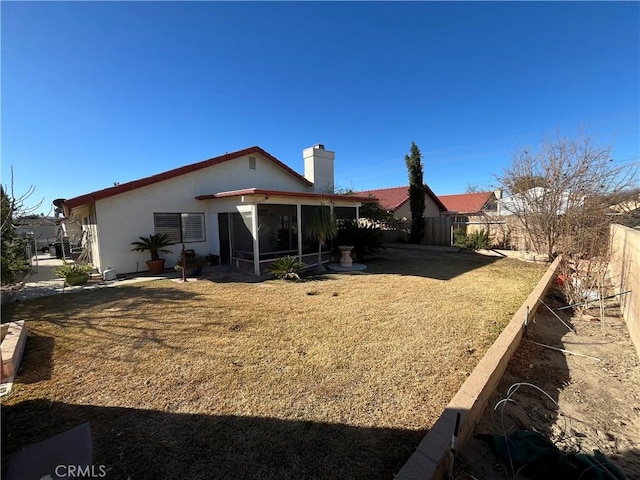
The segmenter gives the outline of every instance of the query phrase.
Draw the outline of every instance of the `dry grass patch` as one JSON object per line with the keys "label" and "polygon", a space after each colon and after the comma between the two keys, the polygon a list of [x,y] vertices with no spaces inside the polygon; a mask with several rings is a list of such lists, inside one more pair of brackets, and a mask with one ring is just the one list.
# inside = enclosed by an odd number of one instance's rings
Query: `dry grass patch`
{"label": "dry grass patch", "polygon": [[21,374],[11,396],[3,401],[3,457],[24,445],[88,420],[92,422],[97,460],[108,467],[115,478],[392,478],[542,274],[545,267],[470,254],[435,254],[418,251],[390,250],[361,274],[330,274],[301,282],[221,283],[201,281],[182,284],[167,280],[28,301],[3,310],[3,321],[28,318],[30,331]]}

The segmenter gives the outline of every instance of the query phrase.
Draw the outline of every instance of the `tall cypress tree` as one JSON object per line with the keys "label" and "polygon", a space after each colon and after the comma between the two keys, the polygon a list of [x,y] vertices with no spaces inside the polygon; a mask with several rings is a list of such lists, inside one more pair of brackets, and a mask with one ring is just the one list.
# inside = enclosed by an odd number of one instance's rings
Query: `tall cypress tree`
{"label": "tall cypress tree", "polygon": [[412,142],[410,154],[405,156],[405,160],[408,171],[409,181],[409,196],[411,215],[410,238],[409,243],[420,244],[424,236],[425,223],[424,221],[425,199],[425,192],[423,178],[423,171],[422,156],[418,147],[414,142]]}

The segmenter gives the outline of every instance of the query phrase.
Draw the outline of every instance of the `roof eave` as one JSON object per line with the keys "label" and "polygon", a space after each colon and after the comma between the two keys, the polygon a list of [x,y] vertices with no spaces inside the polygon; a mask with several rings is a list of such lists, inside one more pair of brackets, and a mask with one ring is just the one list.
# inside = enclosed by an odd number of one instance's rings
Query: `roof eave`
{"label": "roof eave", "polygon": [[124,193],[189,173],[190,173],[253,153],[258,153],[274,163],[296,179],[306,186],[313,186],[313,183],[261,148],[256,146],[215,157],[192,164],[180,167],[164,172],[93,192],[69,199],[64,202],[65,208],[72,209],[82,205],[87,205],[106,198]]}

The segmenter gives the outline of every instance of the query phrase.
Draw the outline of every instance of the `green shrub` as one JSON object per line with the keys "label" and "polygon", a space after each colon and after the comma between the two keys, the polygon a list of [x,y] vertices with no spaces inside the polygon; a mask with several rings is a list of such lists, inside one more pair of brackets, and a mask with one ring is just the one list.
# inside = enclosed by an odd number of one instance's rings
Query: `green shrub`
{"label": "green shrub", "polygon": [[383,234],[380,228],[368,225],[366,226],[360,226],[356,220],[341,221],[336,239],[335,246],[354,246],[352,251],[357,262],[362,262],[368,257],[385,248],[383,245]]}
{"label": "green shrub", "polygon": [[300,278],[297,272],[306,267],[304,263],[300,262],[297,257],[291,256],[285,256],[277,259],[269,266],[268,271],[278,279],[295,280]]}
{"label": "green shrub", "polygon": [[467,234],[461,229],[454,229],[454,246],[467,249],[474,250],[487,249],[491,248],[491,239],[488,231],[484,229]]}
{"label": "green shrub", "polygon": [[[201,268],[205,266],[209,263],[206,257],[201,255],[186,255],[186,266],[188,270],[199,268]],[[174,268],[177,272],[182,270],[182,260],[181,256],[178,256]]]}
{"label": "green shrub", "polygon": [[467,233],[461,228],[456,228],[453,232],[453,247],[466,248],[470,240],[467,238]]}
{"label": "green shrub", "polygon": [[72,263],[64,261],[62,265],[53,269],[53,273],[57,276],[61,278],[67,278],[75,276],[80,276],[89,274],[94,269],[93,265],[86,263]]}

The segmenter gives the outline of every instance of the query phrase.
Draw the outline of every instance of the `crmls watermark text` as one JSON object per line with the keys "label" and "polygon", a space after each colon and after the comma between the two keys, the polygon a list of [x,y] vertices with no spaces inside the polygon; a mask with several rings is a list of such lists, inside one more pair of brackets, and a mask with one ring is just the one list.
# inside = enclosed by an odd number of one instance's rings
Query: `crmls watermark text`
{"label": "crmls watermark text", "polygon": [[106,466],[102,465],[57,465],[54,470],[55,476],[54,478],[105,478],[107,474],[107,470]]}

